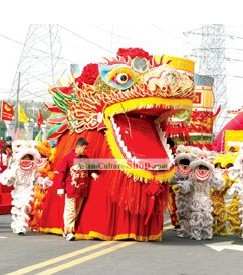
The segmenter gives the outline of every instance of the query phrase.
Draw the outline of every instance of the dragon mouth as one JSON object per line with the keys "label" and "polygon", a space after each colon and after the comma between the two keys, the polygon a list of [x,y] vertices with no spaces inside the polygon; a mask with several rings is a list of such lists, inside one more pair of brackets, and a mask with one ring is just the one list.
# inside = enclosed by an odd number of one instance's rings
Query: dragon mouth
{"label": "dragon mouth", "polygon": [[[111,110],[106,111],[106,120],[108,143],[116,159],[126,159],[128,166],[132,164],[137,164],[140,170],[136,171],[130,170],[129,173],[138,177],[139,179],[144,178],[150,179],[154,178],[156,174],[162,174],[174,170],[174,164],[172,152],[167,142],[166,133],[166,125],[169,117],[185,109],[185,106],[169,104],[158,104],[159,99],[150,101],[152,104],[145,104],[144,99],[142,99],[143,104],[141,104],[139,109],[137,104],[133,104],[133,106],[129,108],[123,104],[120,106],[118,105]],[[141,178],[140,174],[144,174]],[[129,110],[125,112],[128,108]]]}
{"label": "dragon mouth", "polygon": [[111,118],[111,122],[115,138],[118,145],[122,153],[125,158],[140,161],[138,160],[145,159],[163,159],[165,162],[165,164],[169,164],[169,158],[170,152],[166,144],[165,131],[161,128],[161,124],[156,121],[156,117],[152,116],[145,116],[140,109],[141,115],[137,115],[132,112],[125,115],[123,114],[116,115]]}

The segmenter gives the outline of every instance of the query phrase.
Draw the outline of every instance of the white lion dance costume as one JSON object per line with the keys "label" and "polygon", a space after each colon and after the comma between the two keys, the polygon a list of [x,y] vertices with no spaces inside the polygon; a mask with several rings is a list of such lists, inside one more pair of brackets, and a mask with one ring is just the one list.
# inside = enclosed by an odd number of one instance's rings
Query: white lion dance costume
{"label": "white lion dance costume", "polygon": [[187,180],[189,176],[191,171],[190,164],[192,161],[196,159],[201,150],[195,147],[190,147],[179,145],[176,151],[177,154],[175,158],[176,172],[171,182],[172,186],[173,184],[173,189],[176,194],[176,200],[177,214],[179,221],[180,229],[177,229],[178,236],[184,237],[188,237],[186,232],[188,232],[190,227],[189,223],[190,217],[190,211],[191,213],[190,205],[192,197],[192,192],[186,192],[185,194],[186,189],[181,188],[179,189],[177,185],[178,181]]}
{"label": "white lion dance costume", "polygon": [[26,144],[22,145],[13,158],[14,160],[9,168],[3,172],[0,176],[0,182],[4,185],[10,186],[13,185],[14,189],[11,194],[12,196],[12,207],[11,211],[12,215],[12,220],[11,227],[14,233],[20,235],[24,235],[29,227],[28,224],[29,218],[29,214],[31,210],[31,205],[30,205],[33,200],[34,193],[33,188],[35,182],[37,181],[37,183],[44,186],[48,184],[37,172],[38,167],[44,164],[39,153],[33,146],[33,144],[29,145],[33,147],[26,147],[27,143],[24,141]]}
{"label": "white lion dance costume", "polygon": [[[211,239],[213,235],[212,226],[213,222],[212,211],[213,210],[212,203],[210,197],[210,188],[220,189],[224,182],[216,172],[216,175],[213,165],[205,158],[199,158],[192,161],[189,167],[191,171],[187,180],[178,181],[177,184],[180,195],[185,194],[187,200],[184,200],[183,209],[181,210],[178,204],[178,212],[186,210],[189,214],[185,217],[185,221],[183,221],[182,226],[178,234],[179,237],[189,237],[192,239],[200,240],[203,239]],[[186,218],[190,219],[187,222]]]}

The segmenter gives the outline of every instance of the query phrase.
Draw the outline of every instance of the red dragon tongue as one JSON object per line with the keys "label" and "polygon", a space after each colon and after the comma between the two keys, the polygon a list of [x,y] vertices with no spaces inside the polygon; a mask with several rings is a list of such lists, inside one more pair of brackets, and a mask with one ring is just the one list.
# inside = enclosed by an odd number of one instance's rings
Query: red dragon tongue
{"label": "red dragon tongue", "polygon": [[130,117],[123,115],[117,115],[114,117],[115,125],[120,129],[116,133],[117,140],[119,145],[124,144],[121,149],[124,149],[124,145],[131,154],[133,158],[134,157],[140,159],[146,158],[151,159],[164,159],[168,164],[169,159],[164,147],[161,142],[159,135],[155,126],[154,121],[152,117],[142,117],[144,118],[136,117]]}

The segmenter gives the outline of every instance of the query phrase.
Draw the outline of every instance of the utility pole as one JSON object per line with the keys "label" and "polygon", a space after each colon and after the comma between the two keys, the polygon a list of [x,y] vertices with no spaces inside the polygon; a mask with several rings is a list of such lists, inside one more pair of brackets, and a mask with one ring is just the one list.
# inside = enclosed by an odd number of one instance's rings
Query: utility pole
{"label": "utility pole", "polygon": [[34,100],[30,101],[32,102],[32,114],[34,120],[35,118],[35,113]]}
{"label": "utility pole", "polygon": [[16,126],[18,130],[19,126],[19,106],[18,108],[19,104],[19,98],[20,86],[20,82],[21,72],[18,72],[18,79],[17,92],[16,107]]}

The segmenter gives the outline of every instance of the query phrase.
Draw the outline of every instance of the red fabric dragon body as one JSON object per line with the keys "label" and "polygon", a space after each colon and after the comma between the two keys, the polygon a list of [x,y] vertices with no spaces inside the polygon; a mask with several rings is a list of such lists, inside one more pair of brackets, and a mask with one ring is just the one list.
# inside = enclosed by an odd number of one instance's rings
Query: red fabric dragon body
{"label": "red fabric dragon body", "polygon": [[[49,134],[49,139],[58,138],[55,167],[62,161],[62,157],[73,149],[78,138],[83,137],[90,143],[87,153],[89,159],[112,160],[117,164],[118,169],[101,169],[99,178],[95,181],[91,181],[89,195],[82,210],[76,230],[76,239],[91,239],[98,238],[104,240],[134,239],[139,241],[158,240],[162,239],[164,213],[167,207],[168,183],[174,175],[173,157],[166,141],[165,132],[168,118],[176,114],[192,108],[194,89],[192,72],[181,70],[181,62],[190,62],[185,59],[178,59],[179,69],[164,56],[156,57],[150,55],[142,49],[119,49],[116,58],[105,59],[103,63],[87,65],[80,76],[72,81],[68,87],[55,87],[50,90],[55,104],[48,107],[58,113],[48,121],[54,125]],[[57,187],[54,180],[54,184],[48,191],[45,201],[40,231],[44,232],[62,234],[63,221],[62,217],[64,200],[56,195]]]}

